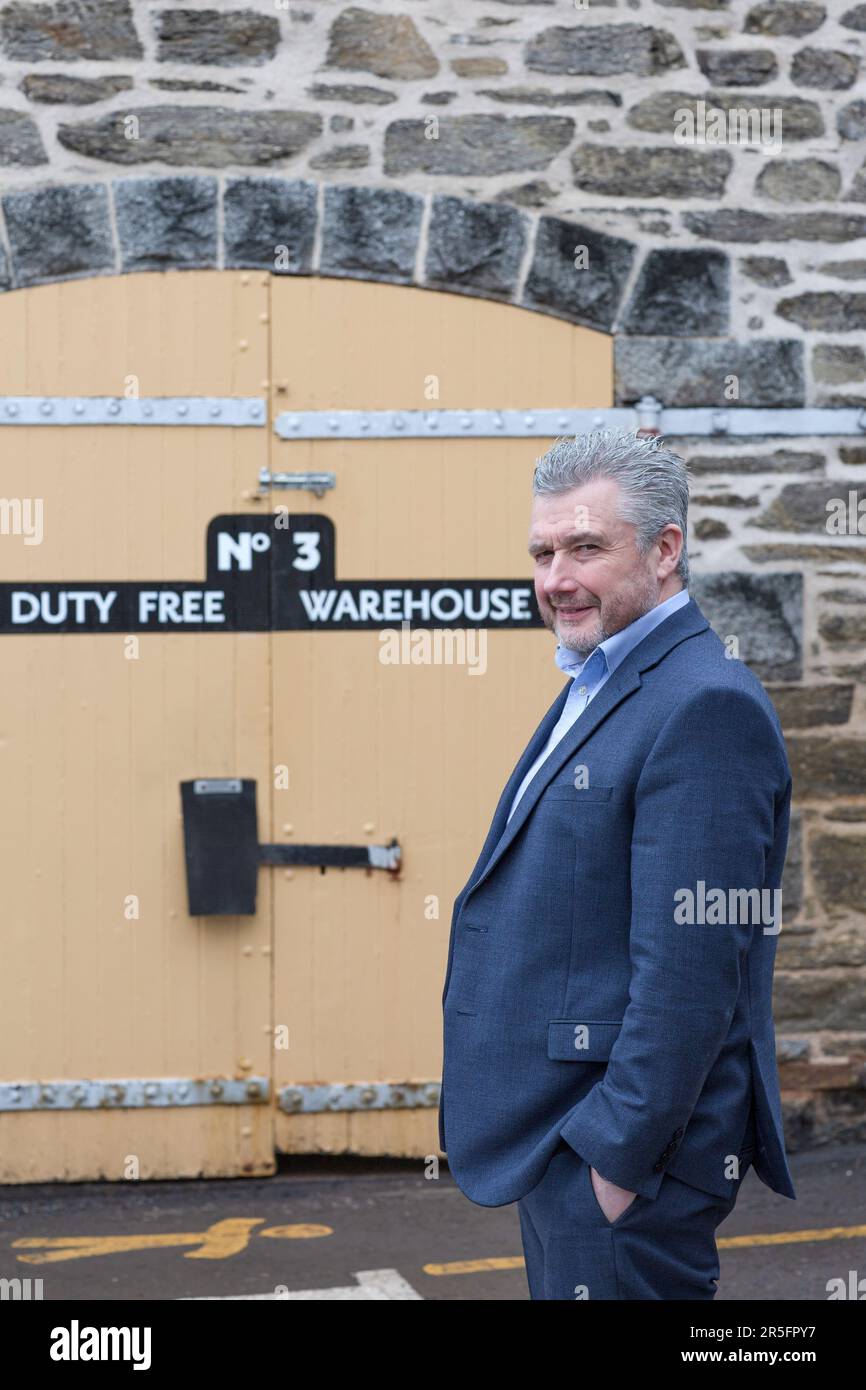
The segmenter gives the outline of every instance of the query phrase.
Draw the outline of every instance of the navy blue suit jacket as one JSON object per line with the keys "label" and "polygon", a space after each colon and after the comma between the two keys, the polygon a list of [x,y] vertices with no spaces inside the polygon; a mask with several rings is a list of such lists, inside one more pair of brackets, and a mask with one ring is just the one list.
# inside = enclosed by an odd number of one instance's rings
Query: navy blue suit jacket
{"label": "navy blue suit jacket", "polygon": [[[454,905],[443,999],[444,1051],[439,1138],[457,1184],[472,1201],[489,1207],[513,1202],[535,1187],[561,1137],[605,1178],[653,1200],[666,1171],[714,1195],[731,1196],[753,1098],[758,1138],[752,1165],[760,1179],[779,1194],[796,1197],[785,1154],[772,1010],[772,984],[778,925],[772,918],[787,846],[791,777],[779,720],[758,678],[726,651],[693,598],[645,637],[625,658],[538,770],[506,826],[512,799],[562,711],[569,685],[557,697],[510,776],[477,863]],[[681,921],[686,892],[695,895],[693,921]],[[700,911],[714,889],[719,908]]]}

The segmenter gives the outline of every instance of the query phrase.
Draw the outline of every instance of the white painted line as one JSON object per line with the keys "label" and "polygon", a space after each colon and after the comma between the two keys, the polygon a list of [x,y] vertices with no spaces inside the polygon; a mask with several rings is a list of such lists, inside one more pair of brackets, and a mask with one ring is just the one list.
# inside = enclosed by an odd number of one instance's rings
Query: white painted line
{"label": "white painted line", "polygon": [[189,1296],[178,1301],[272,1301],[299,1300],[311,1301],[328,1300],[393,1301],[424,1300],[394,1268],[356,1272],[354,1276],[358,1284],[342,1287],[291,1291],[249,1295]]}

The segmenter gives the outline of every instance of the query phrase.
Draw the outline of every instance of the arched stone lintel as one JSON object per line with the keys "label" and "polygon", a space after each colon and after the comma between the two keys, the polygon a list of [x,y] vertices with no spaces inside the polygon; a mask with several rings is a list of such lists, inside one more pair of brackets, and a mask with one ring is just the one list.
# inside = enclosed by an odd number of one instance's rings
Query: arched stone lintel
{"label": "arched stone lintel", "polygon": [[232,176],[193,172],[33,185],[1,194],[0,289],[10,291],[59,281],[130,272],[193,269],[259,269],[274,274],[357,278],[492,299],[615,336],[616,403],[629,404],[648,393],[671,405],[727,405],[726,383],[737,378],[740,405],[785,407],[805,404],[804,340],[767,338],[738,341],[730,336],[730,267],[723,249],[681,246],[641,249],[635,241],[575,221],[528,211],[504,202],[485,202],[439,193],[425,195],[396,188],[327,184],[270,175]]}
{"label": "arched stone lintel", "polygon": [[634,242],[558,218],[543,216],[537,219],[515,206],[437,194],[423,195],[394,188],[321,185],[309,180],[264,176],[219,177],[198,173],[36,185],[5,192],[1,198],[6,235],[0,284],[5,291],[96,275],[137,271],[215,268],[261,269],[276,274],[343,276],[448,291],[510,303],[605,332],[611,332],[638,252]]}

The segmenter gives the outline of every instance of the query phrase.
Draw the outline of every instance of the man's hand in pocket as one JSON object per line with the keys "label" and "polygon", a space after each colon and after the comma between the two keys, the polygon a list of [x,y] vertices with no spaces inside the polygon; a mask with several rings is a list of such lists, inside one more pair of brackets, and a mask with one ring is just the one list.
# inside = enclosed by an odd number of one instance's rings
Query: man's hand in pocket
{"label": "man's hand in pocket", "polygon": [[597,1200],[604,1214],[610,1223],[615,1221],[635,1198],[637,1194],[624,1189],[605,1179],[595,1169],[590,1166],[590,1177]]}

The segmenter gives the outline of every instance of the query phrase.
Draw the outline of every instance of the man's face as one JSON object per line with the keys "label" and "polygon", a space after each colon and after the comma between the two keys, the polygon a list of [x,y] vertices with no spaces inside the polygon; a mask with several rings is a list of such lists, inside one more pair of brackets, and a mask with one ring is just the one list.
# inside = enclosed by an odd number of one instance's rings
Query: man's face
{"label": "man's face", "polygon": [[636,548],[636,527],[617,516],[618,483],[612,478],[600,478],[562,494],[538,495],[533,498],[528,548],[535,561],[535,594],[542,619],[563,645],[585,659],[595,647],[683,587],[675,571],[682,540],[681,530],[671,523],[643,557]]}

